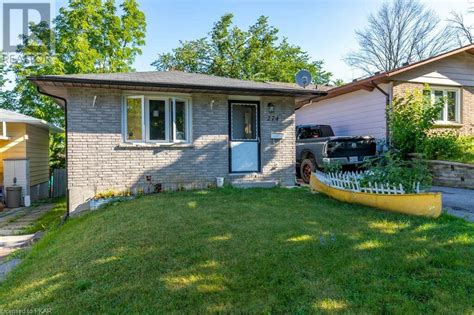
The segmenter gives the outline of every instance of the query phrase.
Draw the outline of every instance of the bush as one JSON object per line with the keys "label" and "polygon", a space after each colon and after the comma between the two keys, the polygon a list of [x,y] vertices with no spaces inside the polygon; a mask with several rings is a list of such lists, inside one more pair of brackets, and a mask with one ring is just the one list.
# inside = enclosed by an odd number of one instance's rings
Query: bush
{"label": "bush", "polygon": [[125,197],[130,196],[132,195],[131,191],[128,190],[124,191],[120,191],[108,190],[106,191],[97,193],[94,197],[94,199],[106,199],[116,197]]}
{"label": "bush", "polygon": [[341,172],[343,168],[341,163],[339,162],[335,162],[337,163],[325,163],[323,164],[323,168],[324,172],[329,173],[336,173]]}
{"label": "bush", "polygon": [[463,137],[459,137],[458,141],[461,147],[461,155],[457,157],[455,157],[455,160],[465,163],[469,163],[474,164],[474,136],[461,136]]}
{"label": "bush", "polygon": [[434,160],[435,159],[451,159],[461,155],[463,150],[463,146],[458,134],[453,131],[450,130],[446,131],[439,131],[431,133],[423,142],[423,152],[426,158]]}
{"label": "bush", "polygon": [[369,162],[365,165],[368,171],[366,175],[361,180],[361,185],[368,186],[368,182],[372,183],[396,185],[397,187],[401,184],[407,193],[411,193],[415,192],[413,185],[419,182],[421,189],[426,189],[432,184],[432,178],[427,163],[423,160],[418,158],[408,161],[402,159],[400,155],[393,152],[389,152],[383,157]]}
{"label": "bush", "polygon": [[430,93],[430,89],[426,85],[423,91],[417,90],[407,94],[404,98],[394,98],[392,104],[392,108],[387,110],[387,114],[391,139],[391,146],[398,150],[405,158],[408,153],[421,152],[423,143],[425,140],[439,113],[443,106],[442,102],[432,104],[431,97],[424,96]]}

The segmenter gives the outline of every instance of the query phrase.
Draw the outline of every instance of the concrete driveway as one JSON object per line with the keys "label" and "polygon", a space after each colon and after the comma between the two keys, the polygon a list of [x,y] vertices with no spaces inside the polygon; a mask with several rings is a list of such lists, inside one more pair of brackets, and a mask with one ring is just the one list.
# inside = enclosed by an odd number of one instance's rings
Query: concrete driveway
{"label": "concrete driveway", "polygon": [[446,209],[449,214],[459,217],[463,218],[471,222],[474,222],[474,190],[455,188],[437,186],[433,186],[431,190],[434,192],[441,192],[442,194],[443,208]]}

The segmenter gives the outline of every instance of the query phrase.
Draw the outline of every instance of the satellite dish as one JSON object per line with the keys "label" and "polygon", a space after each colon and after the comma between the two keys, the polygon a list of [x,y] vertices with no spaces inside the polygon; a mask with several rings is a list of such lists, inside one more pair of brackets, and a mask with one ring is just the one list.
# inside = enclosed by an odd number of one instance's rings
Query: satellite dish
{"label": "satellite dish", "polygon": [[312,80],[312,77],[310,72],[306,70],[301,70],[297,72],[295,76],[295,80],[298,85],[304,88],[310,84],[311,84]]}

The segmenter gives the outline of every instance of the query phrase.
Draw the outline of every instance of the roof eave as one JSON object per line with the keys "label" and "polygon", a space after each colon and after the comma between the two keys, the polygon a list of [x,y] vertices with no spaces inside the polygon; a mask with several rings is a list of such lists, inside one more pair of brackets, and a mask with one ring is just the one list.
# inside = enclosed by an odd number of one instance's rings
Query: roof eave
{"label": "roof eave", "polygon": [[392,77],[402,73],[438,60],[458,54],[464,52],[474,54],[474,44],[470,44],[427,59],[423,60],[389,71],[380,73],[367,78],[349,83],[340,87],[329,90],[326,96],[318,97],[319,96],[309,97],[304,100],[297,102],[296,109],[298,109],[308,104],[315,100],[320,101],[358,90],[363,89],[364,86],[369,86],[374,84],[385,83],[389,82]]}
{"label": "roof eave", "polygon": [[314,100],[320,101],[359,90],[364,89],[370,91],[374,89],[374,84],[386,83],[389,82],[389,73],[383,73],[358,81],[353,82],[327,91],[326,95],[318,96],[310,96],[303,100],[296,102],[296,110],[310,103]]}
{"label": "roof eave", "polygon": [[47,122],[43,120],[38,120],[18,119],[13,119],[7,118],[5,119],[1,119],[2,122],[11,123],[27,124],[36,126],[44,128],[49,130],[54,133],[61,133],[65,131],[61,128]]}
{"label": "roof eave", "polygon": [[117,88],[131,86],[156,88],[171,89],[186,89],[200,91],[223,92],[223,93],[234,92],[252,92],[253,94],[274,95],[298,97],[300,96],[321,95],[325,95],[325,92],[314,90],[304,90],[280,88],[270,88],[266,89],[243,87],[210,86],[188,84],[166,83],[146,82],[118,80],[104,80],[94,79],[72,78],[68,78],[44,76],[29,76],[27,79],[38,86],[40,82],[45,82],[70,84],[98,86],[117,87]]}

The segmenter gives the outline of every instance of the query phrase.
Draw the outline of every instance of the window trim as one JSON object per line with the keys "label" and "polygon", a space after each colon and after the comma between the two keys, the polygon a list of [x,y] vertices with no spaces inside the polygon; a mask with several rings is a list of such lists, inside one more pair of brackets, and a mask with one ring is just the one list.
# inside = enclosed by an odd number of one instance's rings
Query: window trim
{"label": "window trim", "polygon": [[[151,97],[146,97],[145,102],[145,117],[146,115],[145,124],[146,133],[145,142],[148,143],[171,143],[169,142],[170,136],[170,123],[169,119],[166,118],[169,117],[169,99],[163,96],[149,96]],[[163,140],[154,140],[150,139],[150,122],[149,111],[150,101],[154,101],[152,100],[163,101],[165,102],[165,139]]]}
{"label": "window trim", "polygon": [[[190,99],[188,98],[177,96],[179,97],[172,97],[173,103],[173,108],[172,112],[173,116],[172,123],[173,121],[173,130],[172,135],[173,141],[170,142],[175,143],[191,143],[191,134],[190,130],[191,126],[190,121],[192,119],[191,112]],[[185,103],[185,134],[186,140],[177,140],[176,137],[177,128],[176,127],[176,101],[181,101]]]}
{"label": "window trim", "polygon": [[[436,124],[457,123],[461,123],[461,88],[457,87],[435,86],[430,86],[431,92],[430,91],[431,98],[431,102],[434,103],[435,101],[435,91],[443,91],[443,98],[445,99],[444,103],[443,112],[443,119],[434,121]],[[454,121],[448,119],[448,112],[447,93],[450,92],[456,92],[455,103],[455,117]]]}
{"label": "window trim", "polygon": [[[162,144],[166,145],[179,144],[191,144],[193,140],[192,137],[192,99],[184,95],[177,94],[173,96],[169,94],[152,94],[136,95],[128,94],[123,96],[122,103],[122,138],[124,143],[143,144]],[[150,140],[149,101],[151,100],[160,100],[165,101],[165,136],[165,140]],[[132,140],[128,139],[127,130],[127,99],[135,99],[138,98],[142,99],[142,140]],[[176,140],[176,125],[175,121],[176,117],[175,107],[176,101],[183,101],[185,104],[185,124],[186,140]]]}
{"label": "window trim", "polygon": [[[130,95],[132,96],[127,96],[124,98],[122,110],[123,124],[122,128],[123,132],[123,138],[125,142],[132,143],[140,143],[144,142],[145,136],[145,126],[144,107],[145,99],[143,95],[140,96],[136,95]],[[127,133],[128,126],[127,99],[141,99],[141,110],[142,116],[141,114],[142,126],[142,139],[140,140],[136,140],[128,139],[128,131]]]}

